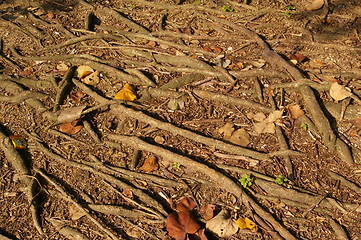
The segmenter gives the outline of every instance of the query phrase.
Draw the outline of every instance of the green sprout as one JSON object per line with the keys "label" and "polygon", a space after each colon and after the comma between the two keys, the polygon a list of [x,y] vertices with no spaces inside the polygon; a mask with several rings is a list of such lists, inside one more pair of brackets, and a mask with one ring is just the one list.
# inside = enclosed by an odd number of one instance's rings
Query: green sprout
{"label": "green sprout", "polygon": [[173,167],[177,169],[179,169],[181,165],[180,163],[176,162],[175,161]]}
{"label": "green sprout", "polygon": [[275,181],[278,185],[282,185],[283,183],[287,183],[288,181],[287,177],[286,179],[282,174],[278,176],[275,180]]}
{"label": "green sprout", "polygon": [[302,123],[301,126],[304,130],[307,130],[308,129],[308,125],[306,123]]}
{"label": "green sprout", "polygon": [[196,5],[200,5],[201,4],[201,0],[196,0],[195,3]]}
{"label": "green sprout", "polygon": [[245,174],[241,177],[243,178],[238,179],[238,180],[244,188],[249,187],[253,184],[253,181],[251,177],[250,177],[246,174]]}
{"label": "green sprout", "polygon": [[128,9],[131,10],[136,6],[133,4],[129,4]]}
{"label": "green sprout", "polygon": [[[285,8],[288,10],[295,10],[295,7],[292,5],[290,5]],[[294,14],[289,11],[286,11],[285,14],[286,16],[290,17]]]}
{"label": "green sprout", "polygon": [[231,7],[226,5],[223,5],[222,10],[225,12],[231,12],[235,10]]}

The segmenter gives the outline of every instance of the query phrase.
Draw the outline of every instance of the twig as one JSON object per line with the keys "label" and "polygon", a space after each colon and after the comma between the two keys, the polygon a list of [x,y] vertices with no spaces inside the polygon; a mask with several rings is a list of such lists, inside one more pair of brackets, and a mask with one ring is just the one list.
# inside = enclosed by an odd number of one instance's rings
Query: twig
{"label": "twig", "polygon": [[74,73],[76,69],[76,66],[73,66],[69,68],[63,78],[59,83],[58,86],[58,90],[56,95],[55,102],[53,110],[53,112],[57,112],[58,111],[60,106],[64,100],[66,96],[66,95],[70,90],[72,83],[71,79],[73,78]]}

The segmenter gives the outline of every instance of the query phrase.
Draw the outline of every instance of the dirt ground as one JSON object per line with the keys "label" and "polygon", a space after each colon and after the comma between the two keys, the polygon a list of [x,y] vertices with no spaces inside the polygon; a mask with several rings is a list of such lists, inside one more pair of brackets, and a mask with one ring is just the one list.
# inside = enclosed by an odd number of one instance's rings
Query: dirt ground
{"label": "dirt ground", "polygon": [[[357,0],[252,0],[246,1],[214,0],[0,0],[0,72],[0,239],[173,239],[272,239],[361,239],[361,158],[361,40],[361,3]],[[233,231],[230,225],[247,216],[255,225]],[[196,205],[182,210],[179,201],[192,198]],[[225,235],[219,235],[209,222],[214,220]],[[230,218],[219,219],[218,212],[230,212]]]}

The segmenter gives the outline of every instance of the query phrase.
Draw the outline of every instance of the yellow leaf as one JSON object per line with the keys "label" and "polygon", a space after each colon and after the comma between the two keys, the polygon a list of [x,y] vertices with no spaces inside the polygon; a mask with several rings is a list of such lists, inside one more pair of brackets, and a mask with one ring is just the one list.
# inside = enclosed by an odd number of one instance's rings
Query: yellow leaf
{"label": "yellow leaf", "polygon": [[134,101],[136,99],[136,95],[135,91],[131,85],[127,83],[126,83],[120,91],[118,92],[114,98],[128,101]]}
{"label": "yellow leaf", "polygon": [[246,217],[247,218],[240,218],[237,220],[237,224],[241,230],[246,229],[244,228],[252,229],[256,227],[256,225],[253,221]]}
{"label": "yellow leaf", "polygon": [[95,71],[90,67],[86,65],[82,65],[78,67],[75,72],[75,76],[79,78],[80,79],[85,77],[89,75]]}

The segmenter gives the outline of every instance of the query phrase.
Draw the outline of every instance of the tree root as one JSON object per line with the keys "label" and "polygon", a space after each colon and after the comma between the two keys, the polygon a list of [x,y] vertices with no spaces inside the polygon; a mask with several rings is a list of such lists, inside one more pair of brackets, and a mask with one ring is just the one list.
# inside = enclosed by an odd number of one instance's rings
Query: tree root
{"label": "tree root", "polygon": [[84,163],[80,163],[66,159],[57,154],[54,153],[40,143],[38,141],[33,148],[42,151],[43,153],[67,166],[71,167],[75,167],[83,170],[88,171],[115,185],[120,188],[125,189],[131,189],[134,193],[134,194],[138,196],[140,200],[158,209],[160,213],[165,215],[167,214],[161,205],[155,200],[147,194],[141,190],[133,187],[112,176],[99,171],[98,171],[92,167]]}
{"label": "tree root", "polygon": [[[305,103],[306,108],[312,117],[317,128],[320,133],[325,144],[330,150],[336,150],[340,159],[348,164],[353,167],[358,166],[355,164],[350,150],[347,146],[341,139],[337,138],[332,129],[329,121],[326,117],[319,104],[312,89],[308,85],[303,84],[298,88],[301,94]],[[231,27],[235,29],[248,36],[249,38],[254,39],[263,50],[263,55],[267,62],[271,64],[279,67],[284,70],[288,72],[293,79],[297,82],[301,82],[308,81],[302,74],[298,69],[292,66],[284,59],[278,54],[269,48],[267,44],[260,36],[246,28],[242,26],[236,24],[229,21],[218,18],[212,16],[211,19]]]}
{"label": "tree root", "polygon": [[114,240],[116,240],[118,239],[110,230],[106,228],[93,217],[75,200],[67,193],[63,189],[60,185],[53,180],[43,172],[39,169],[35,169],[35,171],[41,175],[44,179],[53,185],[58,192],[62,195],[63,199],[75,205],[79,210],[81,212],[91,221],[110,237]]}
{"label": "tree root", "polygon": [[31,176],[30,169],[26,161],[14,147],[10,141],[8,137],[3,131],[2,126],[0,126],[0,146],[9,162],[11,163],[15,170],[19,175],[19,177],[23,185],[25,185],[25,193],[27,197],[30,208],[31,213],[33,222],[36,229],[41,235],[44,233],[42,229],[39,217],[38,209],[36,205],[37,201],[36,197],[37,195],[36,190],[37,192],[37,184],[38,182],[35,177]]}
{"label": "tree root", "polygon": [[243,191],[241,187],[232,180],[225,175],[214,169],[202,163],[198,162],[186,157],[179,155],[170,151],[154,145],[145,142],[136,137],[132,137],[117,135],[107,135],[108,138],[116,140],[133,147],[135,146],[139,149],[144,151],[148,151],[158,155],[162,157],[162,161],[167,164],[173,164],[175,160],[185,166],[192,171],[196,171],[206,175],[212,182],[216,184],[221,188],[241,198],[245,204],[249,203],[259,216],[270,223],[285,239],[292,240],[297,239],[287,230],[276,220],[275,220],[271,214],[267,212],[260,206],[249,196]]}

